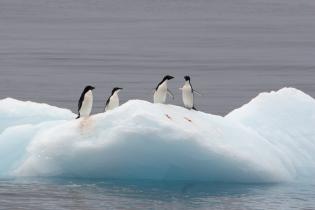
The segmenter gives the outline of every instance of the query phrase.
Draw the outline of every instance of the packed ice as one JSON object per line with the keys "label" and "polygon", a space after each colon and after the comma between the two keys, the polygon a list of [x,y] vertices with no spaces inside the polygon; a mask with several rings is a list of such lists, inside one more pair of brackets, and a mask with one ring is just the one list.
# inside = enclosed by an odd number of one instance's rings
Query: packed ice
{"label": "packed ice", "polygon": [[262,93],[247,104],[233,111],[224,117],[205,113],[200,111],[190,110],[175,105],[155,104],[140,100],[130,100],[119,107],[105,113],[95,114],[88,118],[75,119],[76,115],[69,110],[32,102],[25,102],[7,98],[0,101],[0,176],[63,177],[83,178],[136,179],[192,181],[236,182],[256,183],[292,181],[299,178],[314,175],[315,155],[315,100],[306,94],[294,88],[284,88],[276,92]]}

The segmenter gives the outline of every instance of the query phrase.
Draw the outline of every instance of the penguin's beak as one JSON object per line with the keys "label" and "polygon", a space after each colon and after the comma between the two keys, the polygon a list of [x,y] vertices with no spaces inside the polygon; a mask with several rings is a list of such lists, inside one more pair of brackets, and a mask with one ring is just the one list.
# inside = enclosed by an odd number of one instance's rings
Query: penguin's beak
{"label": "penguin's beak", "polygon": [[91,90],[94,90],[95,88],[96,87],[91,87]]}
{"label": "penguin's beak", "polygon": [[170,75],[169,80],[174,79],[174,78],[175,77],[171,76]]}

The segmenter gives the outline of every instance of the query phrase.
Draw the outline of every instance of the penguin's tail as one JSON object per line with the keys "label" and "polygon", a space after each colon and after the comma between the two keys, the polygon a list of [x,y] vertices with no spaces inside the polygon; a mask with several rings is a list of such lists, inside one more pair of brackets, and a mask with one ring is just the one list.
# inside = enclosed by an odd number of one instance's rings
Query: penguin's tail
{"label": "penguin's tail", "polygon": [[192,109],[196,111],[198,111],[193,105]]}
{"label": "penguin's tail", "polygon": [[80,114],[75,118],[78,119],[80,118]]}

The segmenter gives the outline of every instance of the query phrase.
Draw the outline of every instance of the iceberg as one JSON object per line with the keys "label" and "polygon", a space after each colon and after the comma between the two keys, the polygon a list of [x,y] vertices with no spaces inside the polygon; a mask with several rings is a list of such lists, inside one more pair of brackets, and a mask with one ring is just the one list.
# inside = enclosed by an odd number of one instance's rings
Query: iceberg
{"label": "iceberg", "polygon": [[20,101],[10,98],[5,98],[7,99],[0,100],[0,132],[4,131],[3,130],[12,126],[22,125],[29,124],[36,124],[47,121],[64,120],[73,118],[74,114],[69,110],[55,107],[45,104],[36,103],[28,101],[24,102]]}
{"label": "iceberg", "polygon": [[131,100],[111,111],[94,115],[88,118],[75,120],[75,114],[68,110],[37,103],[19,101],[12,99],[4,99],[0,101],[0,176],[62,177],[85,178],[133,179],[143,179],[169,181],[193,181],[259,183],[291,181],[314,173],[315,153],[315,100],[306,94],[294,88],[284,88],[276,92],[262,93],[247,104],[223,117],[183,108],[175,105],[153,104],[149,102],[140,100]]}

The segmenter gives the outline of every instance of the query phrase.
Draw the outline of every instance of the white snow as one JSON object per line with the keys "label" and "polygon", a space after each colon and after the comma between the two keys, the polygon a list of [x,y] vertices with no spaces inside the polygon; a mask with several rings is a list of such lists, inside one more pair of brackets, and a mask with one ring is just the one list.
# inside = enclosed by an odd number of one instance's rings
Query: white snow
{"label": "white snow", "polygon": [[238,182],[269,182],[290,181],[308,174],[315,174],[313,166],[315,162],[315,100],[301,91],[291,88],[284,88],[277,92],[263,93],[247,104],[224,117],[199,112],[172,105],[156,104],[139,100],[132,100],[111,111],[95,115],[84,119],[74,120],[76,115],[67,110],[46,105],[7,99],[0,101],[0,176],[45,176],[95,178],[172,180],[205,181]]}
{"label": "white snow", "polygon": [[5,129],[15,125],[34,124],[47,121],[59,120],[72,119],[75,115],[69,110],[63,109],[55,107],[45,104],[36,103],[28,101],[24,102],[20,101],[10,98],[5,98],[7,99],[0,100],[0,133]]}

